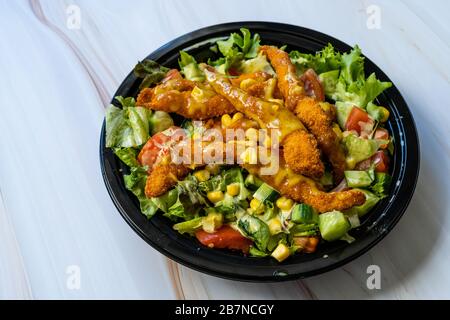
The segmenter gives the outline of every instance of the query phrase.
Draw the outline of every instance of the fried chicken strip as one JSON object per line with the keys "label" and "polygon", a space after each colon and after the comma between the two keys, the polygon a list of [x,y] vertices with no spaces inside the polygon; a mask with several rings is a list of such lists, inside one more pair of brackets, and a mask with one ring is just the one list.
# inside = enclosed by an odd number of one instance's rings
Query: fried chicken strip
{"label": "fried chicken strip", "polygon": [[185,79],[173,72],[169,79],[165,79],[162,83],[153,88],[146,88],[141,91],[137,98],[137,105],[145,107],[154,110],[176,113],[186,118],[197,120],[209,119],[221,115],[235,112],[235,108],[224,98],[216,93],[209,85],[195,82]]}
{"label": "fried chicken strip", "polygon": [[272,175],[265,175],[261,174],[261,170],[262,166],[256,165],[244,164],[243,167],[252,174],[256,175],[262,180],[277,190],[283,195],[294,200],[294,201],[308,204],[322,213],[334,210],[343,210],[348,209],[356,205],[362,205],[365,201],[365,195],[360,191],[355,189],[337,192],[325,192],[321,190],[313,180],[295,173],[288,168],[281,157],[280,160],[280,167],[276,174]]}
{"label": "fried chicken strip", "polygon": [[315,138],[308,133],[302,123],[288,110],[281,105],[276,103],[272,103],[256,97],[252,96],[246,92],[232,85],[228,79],[218,74],[211,67],[203,66],[207,80],[216,91],[219,94],[227,98],[234,107],[251,119],[256,120],[262,129],[277,129],[279,132],[279,139],[283,147],[287,153],[297,155],[294,157],[289,157],[288,164],[294,171],[310,177],[319,177],[323,175],[324,171],[324,166],[320,159],[320,155]]}
{"label": "fried chicken strip", "polygon": [[268,57],[278,76],[278,86],[285,99],[286,107],[298,116],[301,121],[317,140],[319,147],[329,159],[333,169],[335,181],[342,180],[345,168],[345,158],[344,151],[332,126],[332,119],[329,113],[320,104],[328,104],[306,96],[303,82],[297,77],[295,67],[292,63],[287,53],[275,47],[269,46],[262,46],[261,49]]}
{"label": "fried chicken strip", "polygon": [[179,180],[183,180],[187,176],[189,169],[185,166],[181,164],[160,164],[155,166],[148,176],[146,181],[145,192],[146,197],[156,197],[160,196],[164,194],[175,186]]}
{"label": "fried chicken strip", "polygon": [[282,97],[281,93],[278,88],[276,84],[277,80],[270,74],[266,72],[256,72],[250,73],[241,74],[238,78],[234,78],[230,79],[231,83],[235,86],[240,88],[245,91],[250,95],[264,99],[281,99]]}

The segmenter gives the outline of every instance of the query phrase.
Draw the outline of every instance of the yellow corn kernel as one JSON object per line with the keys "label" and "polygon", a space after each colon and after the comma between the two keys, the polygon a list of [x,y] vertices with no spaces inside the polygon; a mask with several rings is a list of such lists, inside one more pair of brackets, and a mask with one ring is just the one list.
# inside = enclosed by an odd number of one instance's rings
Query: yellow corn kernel
{"label": "yellow corn kernel", "polygon": [[350,157],[349,157],[347,158],[346,159],[346,165],[347,169],[354,169],[356,165],[356,162],[354,158]]}
{"label": "yellow corn kernel", "polygon": [[294,203],[293,203],[292,199],[291,199],[284,197],[280,197],[276,202],[276,206],[280,209],[284,211],[289,211],[292,207]]}
{"label": "yellow corn kernel", "polygon": [[280,243],[272,253],[271,256],[280,262],[284,260],[289,257],[290,253],[290,251],[288,247],[285,244],[281,243]]}
{"label": "yellow corn kernel", "polygon": [[240,87],[242,90],[246,90],[251,86],[256,83],[256,80],[252,79],[246,79],[242,81],[241,80]]}
{"label": "yellow corn kernel", "polygon": [[271,235],[277,234],[281,232],[282,230],[282,226],[281,222],[279,218],[276,217],[271,219],[268,222],[269,232],[270,230]]}
{"label": "yellow corn kernel", "polygon": [[207,193],[207,197],[211,202],[215,203],[220,201],[224,199],[224,195],[222,191],[212,191]]}
{"label": "yellow corn kernel", "polygon": [[257,141],[258,135],[258,130],[254,128],[250,128],[246,130],[245,135],[248,139],[253,141]]}
{"label": "yellow corn kernel", "polygon": [[233,123],[243,118],[243,114],[240,112],[238,112],[234,114],[232,118],[232,123]]}
{"label": "yellow corn kernel", "polygon": [[210,176],[210,172],[206,170],[199,170],[195,172],[193,174],[197,179],[199,182],[203,182],[209,180]]}
{"label": "yellow corn kernel", "polygon": [[339,140],[342,140],[343,136],[342,134],[342,130],[340,128],[338,124],[334,123],[333,124],[332,128]]}
{"label": "yellow corn kernel", "polygon": [[217,175],[218,174],[220,170],[220,166],[217,164],[207,164],[205,168],[209,173],[213,175]]}
{"label": "yellow corn kernel", "polygon": [[205,232],[209,233],[213,233],[222,226],[223,222],[223,215],[219,213],[214,212],[210,212],[207,216],[202,219],[202,228]]}
{"label": "yellow corn kernel", "polygon": [[258,153],[256,148],[254,147],[248,147],[240,156],[240,158],[244,164],[257,164]]}
{"label": "yellow corn kernel", "polygon": [[264,89],[264,98],[267,100],[273,98],[273,94],[276,87],[277,82],[275,78],[272,78],[268,80],[267,79],[266,84],[267,84]]}
{"label": "yellow corn kernel", "polygon": [[233,183],[229,185],[227,185],[227,193],[231,196],[235,196],[239,194],[240,190],[240,185],[237,183]]}
{"label": "yellow corn kernel", "polygon": [[224,114],[221,119],[221,122],[223,127],[227,127],[231,125],[232,121],[232,120],[229,114]]}
{"label": "yellow corn kernel", "polygon": [[264,212],[264,204],[262,203],[257,199],[253,198],[250,202],[250,207],[253,211],[254,213],[258,214]]}
{"label": "yellow corn kernel", "polygon": [[385,107],[380,107],[380,111],[383,113],[383,117],[380,120],[380,122],[386,122],[388,120],[390,113]]}

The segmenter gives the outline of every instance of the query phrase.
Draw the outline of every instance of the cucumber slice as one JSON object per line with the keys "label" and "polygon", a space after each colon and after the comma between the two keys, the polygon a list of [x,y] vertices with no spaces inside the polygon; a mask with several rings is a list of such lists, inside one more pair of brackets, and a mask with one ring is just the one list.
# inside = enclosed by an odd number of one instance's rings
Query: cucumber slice
{"label": "cucumber slice", "polygon": [[264,182],[256,191],[253,196],[254,198],[258,200],[262,203],[269,202],[273,202],[276,200],[279,195],[279,193],[274,189]]}
{"label": "cucumber slice", "polygon": [[312,207],[306,204],[298,204],[294,206],[291,217],[291,221],[298,224],[309,224],[318,223],[319,219],[318,215]]}
{"label": "cucumber slice", "polygon": [[351,228],[351,226],[348,220],[342,212],[338,211],[333,211],[325,213],[319,215],[319,228],[322,238],[327,241],[332,241],[337,240],[343,237]]}
{"label": "cucumber slice", "polygon": [[344,172],[348,187],[352,187],[356,188],[363,187],[367,187],[371,185],[375,178],[373,169],[368,171],[346,171]]}
{"label": "cucumber slice", "polygon": [[256,191],[263,183],[264,182],[257,177],[251,174],[249,174],[246,178],[244,182],[244,185],[251,190]]}

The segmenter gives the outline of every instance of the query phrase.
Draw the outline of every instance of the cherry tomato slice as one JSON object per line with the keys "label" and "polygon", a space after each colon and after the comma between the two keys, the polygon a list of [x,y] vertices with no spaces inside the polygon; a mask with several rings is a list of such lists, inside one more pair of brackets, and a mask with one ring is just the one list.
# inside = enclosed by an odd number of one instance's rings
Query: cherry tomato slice
{"label": "cherry tomato slice", "polygon": [[361,134],[361,123],[368,123],[370,120],[368,113],[367,113],[363,110],[362,109],[355,106],[351,111],[345,125],[346,130],[351,131],[355,131],[359,134]]}
{"label": "cherry tomato slice", "polygon": [[375,164],[375,170],[376,172],[380,172],[387,173],[389,169],[389,158],[384,151],[379,151],[374,155],[372,157],[373,164]]}
{"label": "cherry tomato slice", "polygon": [[195,233],[197,239],[204,245],[212,248],[229,249],[239,250],[245,253],[248,253],[252,241],[242,236],[240,232],[236,230],[229,226],[225,225],[220,228],[213,233],[208,233],[201,229]]}
{"label": "cherry tomato slice", "polygon": [[150,171],[159,158],[163,156],[168,155],[170,151],[170,147],[171,143],[175,142],[175,136],[178,142],[183,135],[182,129],[174,126],[164,131],[157,133],[150,138],[144,146],[140,152],[138,156],[138,160],[142,166],[148,166],[149,171]]}
{"label": "cherry tomato slice", "polygon": [[309,69],[302,75],[301,79],[304,83],[305,88],[306,92],[308,95],[314,97],[316,100],[321,101],[325,101],[325,96],[323,88],[321,83],[317,75],[313,69]]}
{"label": "cherry tomato slice", "polygon": [[166,74],[163,80],[162,81],[163,83],[169,81],[169,80],[178,79],[182,79],[182,75],[180,73],[177,69],[170,69]]}
{"label": "cherry tomato slice", "polygon": [[[385,140],[389,140],[389,131],[384,128],[379,128],[375,131],[374,138],[376,139]],[[382,149],[386,149],[388,146],[388,144],[385,144],[380,146]]]}

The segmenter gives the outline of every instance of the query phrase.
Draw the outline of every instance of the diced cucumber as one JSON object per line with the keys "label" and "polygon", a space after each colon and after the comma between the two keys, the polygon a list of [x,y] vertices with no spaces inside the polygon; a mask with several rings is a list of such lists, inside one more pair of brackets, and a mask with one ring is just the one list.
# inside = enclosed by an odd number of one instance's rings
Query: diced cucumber
{"label": "diced cucumber", "polygon": [[343,129],[345,129],[345,125],[352,109],[353,109],[354,105],[353,103],[347,102],[343,102],[339,101],[335,103],[336,108],[337,118],[339,126]]}
{"label": "diced cucumber", "polygon": [[263,183],[264,182],[257,177],[251,174],[249,174],[246,178],[244,182],[245,186],[251,190],[254,191],[258,189]]}
{"label": "diced cucumber", "polygon": [[314,223],[312,224],[298,224],[293,226],[289,231],[292,236],[304,236],[305,234],[312,235],[317,234],[318,229],[318,225]]}
{"label": "diced cucumber", "polygon": [[351,215],[356,214],[360,217],[364,215],[370,211],[378,202],[381,198],[369,191],[361,189],[357,189],[360,191],[364,193],[366,197],[366,201],[361,205],[352,207],[352,208],[345,211],[346,215]]}
{"label": "diced cucumber", "polygon": [[319,227],[322,238],[327,241],[332,241],[340,239],[342,237],[350,230],[351,226],[348,220],[342,212],[338,211],[333,211],[325,213],[319,215]]}
{"label": "diced cucumber", "polygon": [[265,183],[263,183],[256,191],[253,196],[254,198],[258,200],[262,203],[264,203],[268,201],[270,202],[274,202],[279,195],[279,193],[274,189],[272,187]]}
{"label": "diced cucumber", "polygon": [[375,176],[374,177],[374,172],[373,170],[363,171],[349,170],[351,171],[346,171],[344,172],[347,183],[348,186],[353,188],[366,187],[370,186],[374,180]]}
{"label": "diced cucumber", "polygon": [[298,204],[294,206],[291,217],[291,221],[298,224],[305,224],[318,223],[319,219],[318,215],[312,207],[306,204]]}

